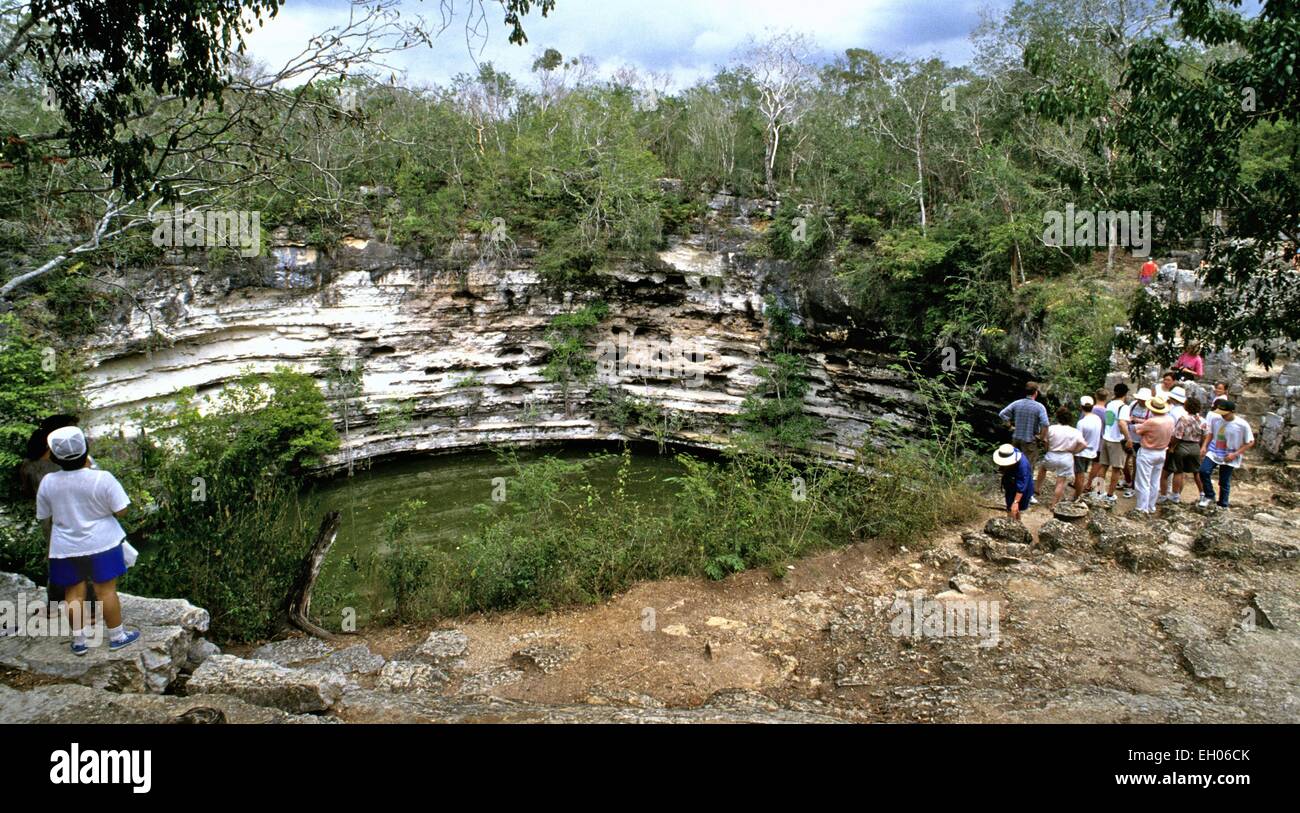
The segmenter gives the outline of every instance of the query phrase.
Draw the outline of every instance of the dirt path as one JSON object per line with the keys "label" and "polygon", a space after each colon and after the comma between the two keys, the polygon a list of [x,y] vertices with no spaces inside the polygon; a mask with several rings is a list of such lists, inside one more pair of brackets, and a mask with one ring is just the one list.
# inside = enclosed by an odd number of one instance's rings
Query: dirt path
{"label": "dirt path", "polygon": [[[863,720],[1300,720],[1300,629],[1238,631],[1257,597],[1291,607],[1271,614],[1286,616],[1300,591],[1298,559],[1280,556],[1225,560],[1180,553],[1155,572],[1134,573],[1098,553],[1061,550],[1001,566],[971,555],[962,545],[961,530],[897,552],[867,543],[797,561],[779,579],[767,572],[748,571],[719,582],[682,579],[642,584],[600,605],[545,615],[507,612],[446,623],[468,636],[468,653],[452,668],[447,694],[480,694],[535,703],[694,707],[722,690],[744,690],[751,701]],[[912,636],[891,633],[899,604],[936,598],[997,602],[997,643],[974,635]],[[1294,545],[1300,536],[1300,513],[1271,502],[1272,486],[1244,484],[1234,489],[1233,521],[1253,528],[1257,544]],[[429,629],[388,629],[361,636],[376,652],[395,658],[424,639]],[[1051,513],[1041,505],[1026,514],[1025,525],[1035,534]],[[1190,511],[1161,512],[1179,521],[1204,523]],[[1122,500],[1112,515],[1127,512],[1133,500]]]}

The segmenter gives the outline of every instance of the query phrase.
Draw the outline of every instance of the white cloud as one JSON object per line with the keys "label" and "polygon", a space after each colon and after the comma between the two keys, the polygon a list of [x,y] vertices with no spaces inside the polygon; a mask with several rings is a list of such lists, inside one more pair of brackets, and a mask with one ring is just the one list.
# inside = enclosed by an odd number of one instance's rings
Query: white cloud
{"label": "white cloud", "polygon": [[[589,55],[607,72],[623,65],[672,73],[679,87],[713,73],[717,66],[725,64],[749,37],[788,29],[810,34],[829,57],[853,46],[913,56],[939,55],[953,62],[965,62],[971,54],[967,38],[976,21],[979,7],[990,0],[807,0],[801,3],[779,0],[561,0],[546,19],[535,11],[524,20],[530,42],[522,47],[509,45],[496,3],[485,2],[492,28],[488,42],[472,57],[465,43],[463,14],[470,0],[456,0],[459,17],[435,42],[434,48],[409,51],[393,59],[413,83],[443,82],[455,74],[474,70],[474,60],[488,61],[514,75],[526,75],[537,52],[551,46],[567,56]],[[276,18],[247,38],[252,56],[275,65],[298,52],[312,35],[347,20],[348,4],[342,0],[289,0]],[[404,0],[403,15],[421,15],[434,24],[440,20],[437,0],[421,3]],[[991,0],[1004,6],[1010,0]]]}

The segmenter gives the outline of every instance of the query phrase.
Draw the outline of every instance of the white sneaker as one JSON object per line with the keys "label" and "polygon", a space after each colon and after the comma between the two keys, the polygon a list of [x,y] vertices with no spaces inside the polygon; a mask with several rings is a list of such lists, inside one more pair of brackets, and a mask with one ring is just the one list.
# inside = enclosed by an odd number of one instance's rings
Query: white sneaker
{"label": "white sneaker", "polygon": [[1180,495],[1176,494],[1171,494],[1168,499],[1169,502],[1177,503],[1181,503]]}
{"label": "white sneaker", "polygon": [[1105,495],[1101,498],[1107,502],[1113,504],[1117,502],[1117,496],[1113,495]]}
{"label": "white sneaker", "polygon": [[1211,502],[1207,497],[1203,497],[1198,501],[1197,506],[1200,508],[1204,508],[1210,506]]}
{"label": "white sneaker", "polygon": [[1134,497],[1135,491],[1127,488],[1123,490],[1123,496],[1126,498],[1130,498]]}
{"label": "white sneaker", "polygon": [[1030,503],[1031,505],[1035,505],[1039,504],[1038,498],[1031,496]]}

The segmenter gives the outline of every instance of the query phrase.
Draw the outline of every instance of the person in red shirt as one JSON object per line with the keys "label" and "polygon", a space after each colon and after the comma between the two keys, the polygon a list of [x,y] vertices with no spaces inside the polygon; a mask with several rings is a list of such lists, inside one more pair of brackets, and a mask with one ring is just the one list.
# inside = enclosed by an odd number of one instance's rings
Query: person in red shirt
{"label": "person in red shirt", "polygon": [[1140,279],[1143,285],[1148,285],[1153,281],[1158,271],[1158,267],[1153,259],[1148,259],[1142,266],[1140,272]]}

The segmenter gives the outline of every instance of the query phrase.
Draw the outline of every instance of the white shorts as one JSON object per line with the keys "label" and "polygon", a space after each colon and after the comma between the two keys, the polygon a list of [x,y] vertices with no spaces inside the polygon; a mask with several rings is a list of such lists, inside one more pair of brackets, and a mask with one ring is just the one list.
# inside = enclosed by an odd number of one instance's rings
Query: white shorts
{"label": "white shorts", "polygon": [[1074,457],[1072,453],[1068,452],[1048,452],[1045,456],[1044,461],[1047,469],[1058,477],[1074,477]]}

